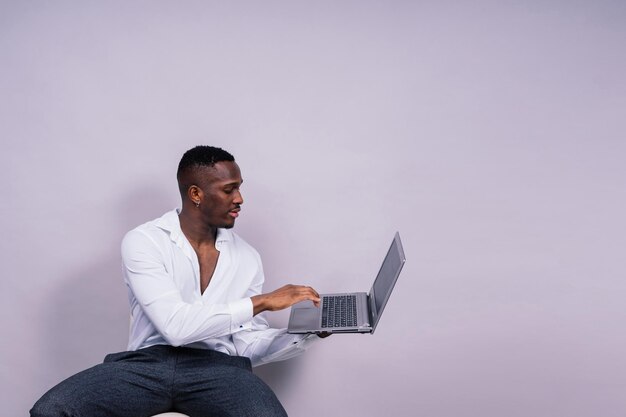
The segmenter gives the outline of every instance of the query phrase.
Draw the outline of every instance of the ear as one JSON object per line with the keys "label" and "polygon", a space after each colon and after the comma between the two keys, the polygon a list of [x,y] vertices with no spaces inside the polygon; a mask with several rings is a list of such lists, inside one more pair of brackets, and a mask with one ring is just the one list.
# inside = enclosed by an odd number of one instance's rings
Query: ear
{"label": "ear", "polygon": [[188,189],[187,194],[189,198],[191,201],[191,203],[197,206],[201,201],[203,197],[203,193],[201,189],[196,185],[191,185]]}

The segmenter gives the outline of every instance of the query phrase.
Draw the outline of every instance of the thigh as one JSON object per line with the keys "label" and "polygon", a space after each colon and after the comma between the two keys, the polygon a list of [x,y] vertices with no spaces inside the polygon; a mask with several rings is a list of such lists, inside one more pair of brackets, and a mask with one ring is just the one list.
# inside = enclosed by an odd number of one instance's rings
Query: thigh
{"label": "thigh", "polygon": [[245,366],[236,363],[237,359],[244,362],[244,358],[233,357],[232,359],[217,363],[213,361],[202,364],[198,363],[191,367],[178,367],[175,386],[174,409],[193,417],[251,416],[258,417],[283,417],[287,415],[284,409],[274,393],[260,378],[251,372],[249,365]]}
{"label": "thigh", "polygon": [[162,364],[149,355],[139,351],[108,355],[105,362],[81,372],[61,382],[45,394],[35,405],[31,411],[31,416],[36,417],[44,416],[135,417],[149,416],[167,411],[171,405],[171,398],[168,383],[171,383],[171,374],[168,382],[167,372]]}

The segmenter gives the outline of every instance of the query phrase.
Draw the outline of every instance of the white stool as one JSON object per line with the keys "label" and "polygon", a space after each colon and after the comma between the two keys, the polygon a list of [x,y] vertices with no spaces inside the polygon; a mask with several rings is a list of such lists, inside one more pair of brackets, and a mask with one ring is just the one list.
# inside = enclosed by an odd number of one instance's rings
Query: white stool
{"label": "white stool", "polygon": [[187,417],[189,416],[180,413],[174,412],[166,412],[168,413],[164,413],[153,416],[154,417]]}

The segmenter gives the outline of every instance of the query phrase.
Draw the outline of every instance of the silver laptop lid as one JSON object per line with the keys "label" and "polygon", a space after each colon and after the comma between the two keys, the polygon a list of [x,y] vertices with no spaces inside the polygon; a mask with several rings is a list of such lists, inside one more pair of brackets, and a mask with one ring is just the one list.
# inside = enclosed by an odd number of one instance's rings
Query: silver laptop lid
{"label": "silver laptop lid", "polygon": [[406,260],[403,249],[399,233],[397,231],[372,287],[368,295],[370,304],[372,329],[371,333],[373,333],[376,327],[401,271]]}

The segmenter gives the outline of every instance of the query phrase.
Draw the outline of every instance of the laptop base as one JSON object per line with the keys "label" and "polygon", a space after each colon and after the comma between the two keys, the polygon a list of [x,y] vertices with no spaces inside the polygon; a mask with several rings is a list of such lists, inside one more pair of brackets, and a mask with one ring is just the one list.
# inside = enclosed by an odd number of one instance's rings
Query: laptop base
{"label": "laptop base", "polygon": [[[357,297],[357,325],[349,327],[322,327],[321,309],[317,307],[310,301],[303,301],[292,306],[290,315],[288,333],[296,334],[319,333],[371,333],[372,329],[369,323],[368,301],[366,293],[354,293]],[[341,295],[343,294],[322,294],[321,297],[328,296]]]}

